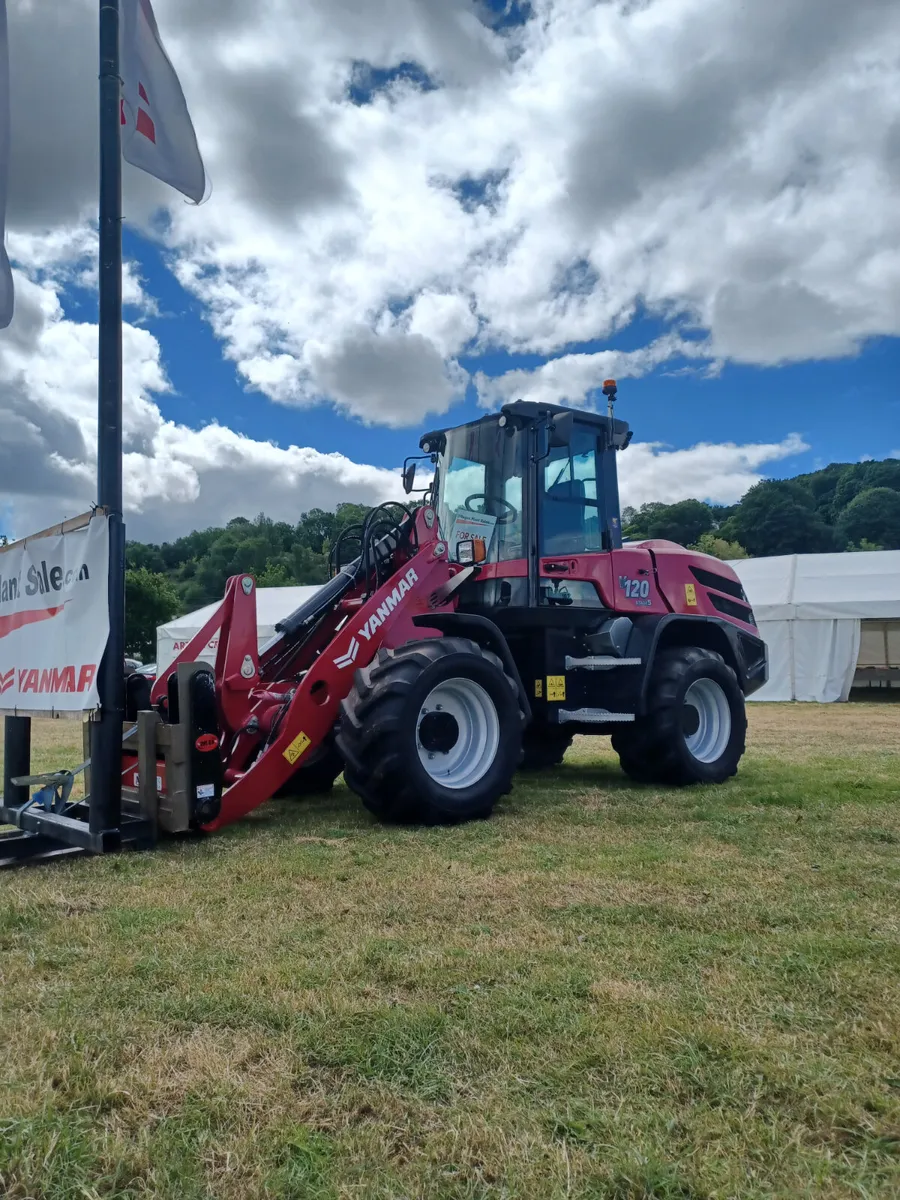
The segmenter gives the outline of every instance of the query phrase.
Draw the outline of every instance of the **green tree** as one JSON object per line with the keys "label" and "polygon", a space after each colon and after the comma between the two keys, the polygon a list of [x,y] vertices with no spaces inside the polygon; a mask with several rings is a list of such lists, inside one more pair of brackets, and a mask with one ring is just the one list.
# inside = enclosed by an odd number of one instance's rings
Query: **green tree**
{"label": "green tree", "polygon": [[737,511],[738,505],[724,505],[712,504],[708,506],[713,522],[713,529],[717,530]]}
{"label": "green tree", "polygon": [[257,583],[260,588],[274,588],[290,586],[295,582],[290,568],[283,562],[270,560],[263,571],[257,576]]}
{"label": "green tree", "polygon": [[363,521],[368,509],[359,505],[344,502],[331,514],[318,508],[302,515],[296,525],[274,521],[262,514],[253,519],[242,517],[232,518],[225,527],[192,532],[173,542],[157,546],[131,542],[127,548],[127,566],[134,569],[143,568],[166,576],[174,587],[182,610],[189,611],[221,599],[229,576],[246,572],[254,574],[262,585],[320,584],[327,581],[329,572],[329,552],[343,528]]}
{"label": "green tree", "polygon": [[304,585],[320,584],[326,582],[328,578],[328,560],[324,552],[317,553],[304,545],[296,545],[291,556],[291,570],[293,582]]}
{"label": "green tree", "polygon": [[167,568],[167,562],[160,547],[152,544],[143,544],[135,542],[129,542],[126,547],[126,569],[133,569],[145,568],[153,573],[164,574]]}
{"label": "green tree", "polygon": [[900,492],[887,487],[873,487],[859,492],[843,511],[838,522],[838,531],[844,540],[852,544],[860,544],[864,541],[885,549],[900,549]]}
{"label": "green tree", "polygon": [[887,488],[900,492],[900,460],[889,459],[878,462],[874,461],[853,464],[846,467],[835,489],[832,508],[834,522],[839,524],[841,515],[853,500],[864,491],[875,488]]}
{"label": "green tree", "polygon": [[636,513],[631,509],[633,515],[625,529],[629,537],[668,540],[684,545],[695,544],[703,534],[713,529],[714,521],[710,506],[696,499],[690,499],[667,505],[655,502],[643,505]]}
{"label": "green tree", "polygon": [[736,540],[754,557],[800,553],[826,552],[837,548],[834,532],[817,513],[811,491],[791,480],[771,480],[758,483],[747,492],[737,510],[720,529],[719,535],[727,540]]}
{"label": "green tree", "polygon": [[156,628],[175,616],[179,608],[178,596],[171,582],[165,576],[142,568],[130,568],[126,572],[126,654],[139,658],[145,662],[154,660],[156,653]]}
{"label": "green tree", "polygon": [[638,510],[631,506],[626,506],[621,509],[621,513],[620,517],[622,529],[626,530],[634,524],[638,515]]}
{"label": "green tree", "polygon": [[659,502],[649,502],[637,509],[629,508],[624,511],[622,517],[622,525],[624,533],[628,536],[635,539],[641,539],[649,537],[649,531],[650,523],[657,515],[665,510],[666,506]]}
{"label": "green tree", "polygon": [[848,469],[852,469],[851,464],[833,463],[827,467],[812,473],[796,476],[795,481],[809,491],[813,499],[816,510],[822,519],[828,524],[833,524],[836,492]]}
{"label": "green tree", "polygon": [[744,547],[735,541],[729,541],[713,532],[707,532],[702,535],[696,545],[691,546],[691,548],[724,561],[746,559],[750,557]]}

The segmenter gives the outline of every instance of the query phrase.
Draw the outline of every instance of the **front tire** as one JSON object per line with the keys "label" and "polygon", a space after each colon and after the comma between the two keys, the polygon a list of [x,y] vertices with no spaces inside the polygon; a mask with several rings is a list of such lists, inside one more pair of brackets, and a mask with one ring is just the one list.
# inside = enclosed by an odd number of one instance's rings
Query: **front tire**
{"label": "front tire", "polygon": [[353,689],[343,703],[337,743],[344,761],[346,782],[375,816],[384,821],[427,824],[453,823],[490,816],[496,801],[509,791],[521,757],[523,717],[516,683],[505,672],[499,658],[469,640],[449,637],[410,643],[395,650],[381,649],[372,665],[357,672]]}
{"label": "front tire", "polygon": [[744,697],[735,674],[718,653],[695,647],[665,649],[659,654],[651,677],[648,712],[631,726],[617,730],[611,739],[626,775],[639,782],[684,786],[699,783],[720,783],[735,775],[745,749],[747,724]]}

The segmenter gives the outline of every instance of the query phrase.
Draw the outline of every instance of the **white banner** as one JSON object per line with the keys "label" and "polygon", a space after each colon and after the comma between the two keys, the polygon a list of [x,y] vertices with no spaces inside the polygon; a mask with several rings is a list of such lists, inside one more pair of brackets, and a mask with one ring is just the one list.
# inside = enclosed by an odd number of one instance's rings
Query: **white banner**
{"label": "white banner", "polygon": [[66,531],[43,534],[0,548],[0,711],[83,711],[99,707],[97,676],[109,633],[108,588],[109,533],[107,516],[98,514],[62,527]]}

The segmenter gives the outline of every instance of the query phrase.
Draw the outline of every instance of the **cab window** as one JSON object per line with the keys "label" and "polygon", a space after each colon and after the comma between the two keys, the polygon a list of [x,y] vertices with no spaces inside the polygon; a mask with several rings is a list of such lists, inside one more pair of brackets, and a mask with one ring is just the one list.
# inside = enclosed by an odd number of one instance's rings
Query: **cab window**
{"label": "cab window", "polygon": [[577,429],[569,447],[552,449],[549,456],[541,465],[540,543],[542,555],[546,556],[595,552],[603,549],[601,512],[599,503],[597,439],[593,432]]}

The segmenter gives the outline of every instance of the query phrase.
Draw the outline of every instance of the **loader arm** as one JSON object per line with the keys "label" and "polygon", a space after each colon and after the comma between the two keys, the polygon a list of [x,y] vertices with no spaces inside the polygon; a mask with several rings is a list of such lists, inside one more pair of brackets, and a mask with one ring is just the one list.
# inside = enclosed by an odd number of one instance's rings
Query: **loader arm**
{"label": "loader arm", "polygon": [[431,600],[436,599],[441,611],[451,611],[454,602],[452,597],[442,605],[434,593],[454,573],[443,544],[429,541],[394,573],[369,599],[361,603],[358,597],[341,597],[328,615],[328,624],[335,627],[291,693],[282,682],[280,693],[273,685],[249,691],[248,722],[255,718],[265,735],[252,762],[243,769],[234,766],[235,754],[230,754],[225,780],[231,785],[224,793],[219,817],[202,827],[211,832],[236,821],[273,796],[290,778],[330,737],[339,716],[340,706],[352,687],[355,669],[369,665],[382,647],[393,648],[414,639],[441,635],[413,624],[413,619],[434,610]]}
{"label": "loader arm", "polygon": [[[360,554],[276,626],[276,634],[261,648],[258,643],[256,583],[250,574],[229,578],[222,603],[176,659],[159,674],[150,699],[165,722],[192,721],[193,713],[180,712],[178,675],[201,656],[213,637],[218,636],[214,677],[215,741],[205,736],[203,750],[220,758],[222,786],[213,800],[198,795],[193,825],[211,831],[235,821],[277,794],[296,776],[303,776],[333,750],[335,726],[358,669],[369,666],[381,648],[394,649],[408,642],[441,636],[440,630],[419,624],[429,612],[452,613],[456,603],[454,576],[472,572],[450,561],[447,544],[440,537],[432,508],[413,512],[401,506],[402,520],[382,507],[371,512],[360,540]],[[165,778],[165,767],[158,764],[158,777]]]}

